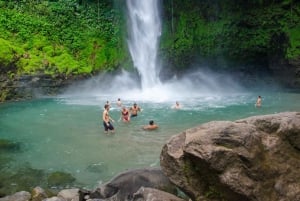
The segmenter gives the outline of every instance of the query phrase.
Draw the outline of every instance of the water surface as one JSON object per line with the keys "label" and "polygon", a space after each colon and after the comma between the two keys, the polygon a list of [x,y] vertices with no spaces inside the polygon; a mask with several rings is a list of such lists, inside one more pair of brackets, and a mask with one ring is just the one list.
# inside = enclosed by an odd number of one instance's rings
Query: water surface
{"label": "water surface", "polygon": [[[6,139],[16,142],[20,142],[22,146],[22,152],[4,153],[15,159],[9,164],[10,171],[16,171],[25,164],[29,164],[32,168],[44,170],[48,172],[61,171],[72,174],[77,180],[79,187],[93,188],[99,183],[107,181],[118,173],[131,168],[150,167],[159,166],[159,156],[162,147],[170,137],[187,129],[212,120],[234,120],[255,115],[272,114],[285,111],[300,111],[300,94],[274,92],[263,95],[263,105],[260,109],[253,107],[257,97],[257,93],[234,93],[226,96],[206,95],[180,101],[183,107],[179,110],[170,109],[175,101],[151,101],[141,100],[136,102],[143,109],[141,113],[129,123],[118,121],[120,117],[120,109],[115,105],[116,97],[101,96],[79,97],[65,96],[20,102],[0,104],[0,139]],[[108,99],[111,103],[111,116],[116,120],[114,124],[116,131],[114,135],[105,135],[103,131],[102,118],[103,106]],[[152,119],[159,125],[159,129],[154,131],[145,131],[140,128]],[[122,99],[124,106],[130,106],[136,101]]]}

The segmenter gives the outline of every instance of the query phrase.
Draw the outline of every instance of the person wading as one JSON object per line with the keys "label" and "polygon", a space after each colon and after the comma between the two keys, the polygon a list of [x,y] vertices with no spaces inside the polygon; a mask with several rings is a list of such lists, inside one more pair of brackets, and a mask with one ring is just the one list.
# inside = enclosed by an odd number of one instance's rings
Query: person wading
{"label": "person wading", "polygon": [[109,112],[110,106],[107,104],[105,104],[103,114],[103,122],[105,133],[108,134],[109,129],[113,134],[114,132],[114,128],[111,122],[114,122],[114,120],[110,117]]}

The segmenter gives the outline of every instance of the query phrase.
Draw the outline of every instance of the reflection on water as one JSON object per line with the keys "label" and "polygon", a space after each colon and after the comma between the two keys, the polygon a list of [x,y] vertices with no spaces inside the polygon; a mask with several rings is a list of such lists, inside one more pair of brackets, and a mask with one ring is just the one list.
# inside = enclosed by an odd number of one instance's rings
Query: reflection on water
{"label": "reflection on water", "polygon": [[[284,111],[300,111],[300,94],[286,93],[272,93],[263,95],[263,106],[259,109],[254,107],[257,95],[252,93],[241,93],[224,96],[211,96],[195,97],[180,101],[183,107],[179,110],[170,109],[175,102],[170,100],[158,102],[141,100],[137,102],[143,111],[129,123],[118,121],[120,117],[120,109],[115,105],[116,98],[107,96],[85,97],[63,97],[51,99],[43,99],[32,101],[4,104],[0,105],[0,138],[21,143],[22,151],[18,152],[1,152],[0,158],[9,157],[11,162],[9,166],[11,173],[26,164],[35,169],[43,170],[48,173],[59,171],[69,173],[76,178],[80,186],[90,188],[94,187],[100,182],[106,181],[118,173],[131,168],[159,166],[159,154],[164,143],[173,135],[181,132],[188,128],[213,120],[234,120],[256,115],[276,113]],[[102,126],[102,117],[103,105],[108,100],[112,103],[111,115],[115,120],[114,125],[117,132],[113,135],[105,135]],[[152,119],[161,127],[157,130],[149,132],[140,129]],[[129,107],[133,104],[134,100],[128,100],[122,99],[124,105]]]}

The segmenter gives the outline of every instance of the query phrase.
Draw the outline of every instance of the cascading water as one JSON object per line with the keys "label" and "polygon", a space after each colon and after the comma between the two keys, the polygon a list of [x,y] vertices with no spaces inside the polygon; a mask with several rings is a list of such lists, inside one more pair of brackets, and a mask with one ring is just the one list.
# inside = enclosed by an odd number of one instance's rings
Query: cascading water
{"label": "cascading water", "polygon": [[141,79],[141,83],[142,89],[146,89],[151,88],[160,83],[158,76],[157,57],[157,50],[161,33],[161,23],[159,13],[158,4],[158,0],[127,0],[128,14],[129,20],[128,24],[129,32],[130,36],[129,37],[128,44],[129,50],[133,60],[135,68],[137,69],[140,75]]}

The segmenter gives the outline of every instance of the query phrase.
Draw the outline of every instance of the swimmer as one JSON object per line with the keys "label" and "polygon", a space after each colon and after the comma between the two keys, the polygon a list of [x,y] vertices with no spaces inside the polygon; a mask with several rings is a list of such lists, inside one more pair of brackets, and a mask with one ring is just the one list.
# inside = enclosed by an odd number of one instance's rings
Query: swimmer
{"label": "swimmer", "polygon": [[150,120],[148,125],[146,125],[142,128],[145,130],[154,130],[158,128],[158,125],[155,124],[153,120]]}

